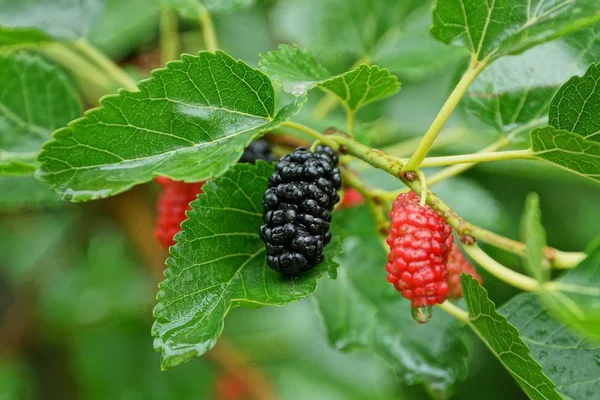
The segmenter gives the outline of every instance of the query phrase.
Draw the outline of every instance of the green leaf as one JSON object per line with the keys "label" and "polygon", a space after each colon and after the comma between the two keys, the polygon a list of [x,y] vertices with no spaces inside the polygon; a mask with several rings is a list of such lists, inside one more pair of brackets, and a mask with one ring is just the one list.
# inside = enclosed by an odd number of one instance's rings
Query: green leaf
{"label": "green leaf", "polygon": [[0,54],[0,176],[32,174],[38,167],[36,157],[42,144],[49,139],[52,131],[64,125],[71,120],[81,115],[82,107],[78,94],[67,76],[57,67],[49,64],[39,57],[26,54]]}
{"label": "green leaf", "polygon": [[544,44],[528,50],[522,54],[503,58],[498,60],[484,70],[471,85],[463,100],[463,104],[468,112],[500,132],[509,133],[519,129],[525,131],[547,123],[549,105],[556,91],[573,75],[583,73],[589,65],[589,58],[596,59],[600,56],[599,37],[600,39],[600,24],[593,28],[588,28],[556,41]]}
{"label": "green leaf", "polygon": [[580,263],[577,267],[556,281],[551,289],[544,291],[541,295],[550,312],[554,314],[566,324],[578,330],[582,333],[596,341],[600,341],[600,246],[594,249],[585,260]]}
{"label": "green leaf", "polygon": [[530,193],[526,200],[525,209],[521,221],[521,237],[526,244],[527,254],[527,260],[526,265],[529,273],[539,281],[542,282],[547,281],[549,277],[549,269],[543,264],[545,259],[544,254],[544,248],[546,245],[546,233],[541,223],[541,215],[540,204],[538,195],[534,193]]}
{"label": "green leaf", "polygon": [[176,9],[184,18],[193,19],[198,17],[204,8],[209,11],[214,12],[227,12],[234,11],[254,6],[255,0],[160,0],[165,4]]}
{"label": "green leaf", "polygon": [[600,143],[587,140],[579,135],[563,130],[557,130],[551,126],[539,128],[531,132],[532,147],[533,153],[536,157],[554,164],[560,167],[598,182],[600,182]]}
{"label": "green leaf", "polygon": [[600,108],[600,63],[591,65],[583,77],[574,76],[560,88],[552,100],[549,113],[549,123],[558,130],[566,130],[581,135],[586,139],[592,141],[600,142],[600,120],[599,116]]}
{"label": "green leaf", "polygon": [[561,396],[557,393],[555,384],[544,373],[540,365],[531,355],[528,346],[521,338],[518,330],[508,322],[506,318],[498,313],[494,304],[488,297],[487,292],[474,278],[467,274],[462,274],[461,279],[465,299],[468,306],[470,325],[487,346],[497,357],[514,378],[528,396],[532,399],[561,399]]}
{"label": "green leaf", "polygon": [[0,8],[2,12],[0,16],[0,46],[26,44],[55,40],[73,41],[85,36],[99,15],[104,5],[104,0],[24,0],[17,2],[10,0],[0,0]]}
{"label": "green leaf", "polygon": [[466,378],[466,349],[462,341],[463,333],[459,322],[437,309],[431,322],[422,326],[414,322],[411,316],[410,305],[385,279],[386,252],[379,240],[374,220],[367,206],[336,212],[332,225],[332,231],[341,237],[343,252],[339,259],[338,278],[334,281],[323,281],[315,296],[332,346],[343,351],[368,351],[378,356],[400,376],[403,382],[412,385],[421,383],[431,390],[445,397],[452,392],[458,381]]}
{"label": "green leaf", "polygon": [[398,92],[400,88],[400,84],[395,76],[391,75],[388,70],[376,66],[360,65],[352,70],[333,77],[316,59],[311,53],[296,46],[280,45],[279,50],[273,51],[261,56],[260,64],[263,70],[275,81],[281,84],[284,90],[298,96],[317,86],[338,96],[349,110],[354,111],[367,104],[382,99]]}
{"label": "green leaf", "polygon": [[204,185],[204,194],[191,204],[192,208],[182,226],[182,232],[176,236],[177,244],[171,248],[171,256],[167,262],[166,280],[161,283],[158,298],[159,302],[154,311],[156,319],[153,329],[156,350],[161,352],[162,368],[172,367],[202,354],[214,346],[223,329],[225,317],[231,308],[239,306],[254,308],[269,305],[281,306],[307,296],[316,290],[318,279],[334,272],[338,264],[333,260],[339,252],[339,244],[335,241],[325,249],[325,261],[301,277],[289,279],[270,269],[266,264],[264,244],[259,237],[259,229],[262,222],[262,198],[273,167],[260,161],[256,166],[239,163],[225,175]]}
{"label": "green leaf", "polygon": [[239,159],[245,147],[256,137],[279,126],[299,110],[306,98],[299,97],[275,114],[275,97],[272,85],[267,76],[241,61],[236,61],[224,52],[215,53],[201,52],[198,56],[184,55],[181,60],[168,63],[167,68],[154,71],[151,78],[140,82],[138,92],[121,91],[118,95],[107,96],[100,101],[101,107],[88,112],[85,117],[71,122],[68,127],[55,132],[53,140],[45,145],[39,159],[42,165],[38,173],[64,200],[83,201],[115,195],[161,174],[177,180],[200,181],[220,175]]}
{"label": "green leaf", "polygon": [[531,0],[444,0],[438,0],[433,15],[432,34],[439,40],[445,43],[466,47],[476,60],[492,60],[508,54],[517,54],[531,47],[566,35],[594,24],[600,20],[600,11],[596,0],[552,0],[532,2]]}
{"label": "green leaf", "polygon": [[501,307],[498,311],[506,317],[519,331],[522,339],[529,346],[532,356],[538,361],[549,378],[555,383],[558,390],[565,399],[582,399],[593,398],[600,390],[600,345],[596,343],[591,343],[572,333],[565,325],[558,321],[549,314],[537,295],[529,293],[524,293],[517,296]]}

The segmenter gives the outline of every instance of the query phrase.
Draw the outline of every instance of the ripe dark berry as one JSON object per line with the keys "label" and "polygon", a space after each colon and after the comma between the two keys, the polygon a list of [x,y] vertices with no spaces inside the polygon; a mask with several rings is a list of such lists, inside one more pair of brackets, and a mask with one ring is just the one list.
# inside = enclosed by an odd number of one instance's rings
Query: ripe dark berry
{"label": "ripe dark berry", "polygon": [[278,162],[276,170],[269,179],[269,187],[263,196],[263,215],[264,223],[260,230],[261,239],[265,242],[268,266],[285,275],[294,276],[308,270],[322,262],[324,258],[323,249],[331,240],[329,229],[333,207],[340,199],[337,192],[341,185],[340,171],[337,167],[338,157],[332,149],[326,146],[318,146],[314,154],[309,148],[299,147],[292,153],[285,156]]}
{"label": "ripe dark berry", "polygon": [[449,277],[448,276],[449,292],[448,297],[452,299],[459,299],[463,297],[463,292],[460,277],[462,273],[466,273],[474,277],[481,284],[483,284],[483,280],[468,260],[463,255],[458,246],[454,245],[449,255],[447,266]]}
{"label": "ripe dark berry", "polygon": [[413,308],[419,308],[431,306],[445,301],[448,295],[448,273],[446,265],[453,243],[452,228],[430,206],[423,207],[419,206],[419,197],[413,192],[401,194],[394,203],[390,214],[391,222],[391,230],[387,240],[390,250],[386,267],[388,274],[387,278],[403,296],[410,300]]}
{"label": "ripe dark berry", "polygon": [[270,144],[266,141],[262,139],[258,139],[251,142],[249,146],[245,149],[242,156],[238,162],[243,163],[250,163],[255,164],[257,160],[263,160],[269,163],[275,162],[275,157],[272,151]]}
{"label": "ripe dark berry", "polygon": [[162,247],[167,248],[175,244],[173,238],[177,232],[179,232],[181,223],[186,219],[186,211],[190,209],[189,203],[196,199],[197,195],[202,192],[202,187],[205,182],[191,183],[178,182],[165,177],[158,177],[155,181],[163,187],[157,201],[157,220],[155,230],[155,235]]}

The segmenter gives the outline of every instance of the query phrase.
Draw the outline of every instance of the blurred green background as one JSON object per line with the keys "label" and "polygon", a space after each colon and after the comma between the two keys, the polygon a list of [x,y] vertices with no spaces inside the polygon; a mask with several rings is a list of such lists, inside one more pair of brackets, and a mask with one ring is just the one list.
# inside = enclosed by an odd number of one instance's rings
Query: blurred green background
{"label": "blurred green background", "polygon": [[[281,399],[425,399],[433,396],[420,386],[407,386],[380,359],[366,352],[341,353],[330,346],[312,297],[284,308],[234,309],[227,320],[223,348],[169,371],[161,372],[150,334],[157,282],[165,255],[152,237],[156,187],[150,184],[110,200],[86,204],[62,204],[41,184],[30,178],[0,178],[0,399],[212,399],[233,368],[257,372]],[[368,107],[358,115],[358,133],[362,140],[384,147],[407,141],[396,153],[403,156],[415,146],[411,139],[425,131],[451,89],[464,61],[464,52],[436,43],[429,35],[430,3],[421,1],[399,1],[391,9],[384,1],[306,0],[262,1],[251,9],[214,17],[221,48],[256,67],[259,54],[275,48],[280,42],[295,43],[313,50],[332,71],[343,71],[365,56],[398,75],[403,85],[399,95]],[[550,167],[524,162],[489,163],[436,187],[437,193],[469,220],[515,238],[519,236],[518,223],[526,195],[533,191],[540,195],[549,244],[565,250],[581,250],[598,234],[600,189],[589,182]],[[159,66],[157,49],[160,8],[157,0],[108,0],[103,13],[88,39],[120,63],[135,77],[146,77],[150,69]],[[516,399],[525,397],[501,365],[470,332],[466,332],[469,372],[468,380],[458,386],[453,399]],[[460,110],[452,119],[437,154],[455,154],[475,151],[498,137]],[[319,129],[332,125],[344,126],[344,112],[338,107],[325,118],[315,116],[314,109],[320,95],[314,95],[298,119]],[[183,51],[194,53],[202,48],[202,38],[193,21],[182,24]],[[515,294],[513,289],[483,275],[492,299],[499,305]],[[364,177],[376,186],[394,188],[397,183],[374,171],[364,171]],[[495,257],[518,269],[520,260],[495,252]]]}

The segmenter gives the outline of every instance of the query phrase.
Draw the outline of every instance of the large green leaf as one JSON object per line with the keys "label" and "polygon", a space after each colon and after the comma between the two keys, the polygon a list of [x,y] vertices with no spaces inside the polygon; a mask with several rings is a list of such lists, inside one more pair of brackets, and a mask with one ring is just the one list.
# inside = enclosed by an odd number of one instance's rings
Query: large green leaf
{"label": "large green leaf", "polygon": [[559,279],[551,290],[544,291],[541,298],[546,304],[551,313],[555,314],[567,325],[576,329],[596,341],[600,341],[600,245],[591,252],[589,256],[574,269]]}
{"label": "large green leaf", "polygon": [[218,12],[238,10],[252,6],[255,2],[255,0],[160,0],[165,4],[176,9],[182,16],[190,19],[197,18],[204,7],[211,12]]}
{"label": "large green leaf", "polygon": [[590,399],[600,392],[600,345],[596,343],[591,343],[572,333],[567,326],[558,321],[548,313],[537,295],[528,293],[524,293],[517,296],[497,310],[507,318],[509,322],[519,330],[522,340],[529,346],[532,356],[538,361],[549,378],[555,383],[558,390],[565,399]]}
{"label": "large green leaf", "polygon": [[546,245],[546,233],[541,223],[541,215],[540,204],[538,195],[534,193],[530,193],[526,200],[525,209],[521,221],[521,236],[526,244],[527,254],[526,267],[531,275],[541,282],[548,280],[549,276],[549,271],[548,267],[544,265],[544,248]]}
{"label": "large green leaf", "polygon": [[404,382],[410,385],[421,383],[433,391],[446,395],[452,392],[457,382],[466,377],[466,349],[462,341],[463,331],[456,320],[440,311],[436,312],[431,322],[422,326],[414,322],[411,317],[410,305],[385,279],[386,254],[378,237],[372,215],[367,206],[336,213],[333,223],[333,232],[341,237],[343,252],[339,259],[338,280],[322,282],[316,296],[330,342],[334,347],[343,351],[366,350],[378,356],[400,376]]}
{"label": "large green leaf", "polygon": [[275,97],[272,85],[267,76],[243,62],[235,60],[222,51],[217,53],[201,52],[198,56],[184,55],[180,61],[167,63],[167,68],[154,71],[151,79],[139,82],[139,92],[120,91],[118,95],[107,96],[100,100],[101,107],[86,113],[85,117],[74,121],[53,135],[54,140],[45,145],[38,159],[42,164],[38,176],[48,183],[64,200],[81,201],[110,196],[126,190],[135,185],[149,180],[160,174],[179,180],[198,181],[220,175],[239,159],[245,147],[256,137],[278,126],[298,111],[306,98],[299,97],[275,114]]}
{"label": "large green leaf", "polygon": [[539,363],[531,356],[529,348],[520,336],[519,331],[497,312],[495,305],[488,297],[487,292],[474,278],[467,274],[462,274],[461,279],[464,295],[469,311],[469,324],[486,345],[498,358],[516,380],[527,395],[532,399],[561,399],[561,396],[557,393],[555,384],[545,375]]}
{"label": "large green leaf", "polygon": [[432,32],[435,37],[443,42],[466,47],[476,60],[491,60],[509,54],[517,54],[531,47],[566,35],[600,21],[600,9],[596,0],[544,0],[540,1],[520,0],[438,0],[434,10]]}
{"label": "large green leaf", "polygon": [[29,44],[53,40],[61,40],[72,41],[85,36],[99,15],[104,5],[104,0],[24,0],[20,1],[6,0],[0,0],[0,46],[8,45]]}
{"label": "large green leaf", "polygon": [[313,54],[296,46],[280,45],[278,50],[263,55],[260,63],[263,70],[275,81],[281,84],[285,90],[295,95],[303,95],[309,90],[317,86],[338,96],[348,109],[353,111],[363,106],[396,93],[400,89],[400,84],[395,76],[391,75],[388,70],[375,66],[361,65],[350,71],[334,76],[330,73],[317,60]]}
{"label": "large green leaf", "polygon": [[73,119],[81,115],[82,107],[78,94],[66,75],[57,67],[49,64],[37,56],[25,54],[0,54],[0,176],[31,174],[37,169],[38,164],[35,159],[43,143],[50,138],[52,131],[64,125]]}
{"label": "large green leaf", "polygon": [[153,329],[156,349],[161,352],[162,368],[168,368],[200,355],[214,346],[223,329],[225,317],[231,308],[239,306],[254,308],[269,305],[281,306],[307,296],[316,290],[318,280],[328,273],[334,273],[337,266],[333,259],[339,252],[339,245],[336,240],[325,249],[325,261],[306,274],[292,279],[285,277],[267,267],[264,246],[258,234],[262,219],[262,199],[273,167],[260,161],[256,166],[239,163],[223,176],[206,184],[203,189],[205,193],[192,203],[192,209],[182,227],[182,232],[176,236],[177,244],[171,248],[171,256],[167,262],[166,280],[160,285],[159,302],[154,311],[156,319]]}
{"label": "large green leaf", "polygon": [[547,121],[548,109],[553,96],[571,75],[584,73],[589,64],[589,59],[600,59],[600,24],[593,28],[588,28],[570,35],[557,41],[544,44],[531,49],[519,55],[505,57],[498,60],[483,71],[472,84],[464,98],[463,102],[468,112],[500,132],[508,133],[518,129],[524,129],[544,125]]}
{"label": "large green leaf", "polygon": [[539,158],[575,173],[596,181],[600,183],[600,143],[588,140],[577,134],[562,130],[557,130],[551,126],[539,128],[531,132],[532,148],[534,155]]}
{"label": "large green leaf", "polygon": [[557,129],[563,129],[581,135],[586,139],[592,141],[600,142],[600,63],[592,64],[583,77],[574,76],[559,89],[552,101],[549,113],[549,123]]}

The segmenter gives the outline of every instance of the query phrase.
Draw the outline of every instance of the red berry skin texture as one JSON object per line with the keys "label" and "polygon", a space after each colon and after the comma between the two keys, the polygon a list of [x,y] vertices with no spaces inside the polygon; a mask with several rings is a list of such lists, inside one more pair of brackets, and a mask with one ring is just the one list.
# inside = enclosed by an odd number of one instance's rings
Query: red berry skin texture
{"label": "red berry skin texture", "polygon": [[175,244],[173,238],[178,231],[179,233],[181,224],[186,218],[186,211],[191,209],[189,203],[196,199],[197,195],[201,193],[204,182],[192,183],[177,182],[165,177],[159,177],[155,180],[163,187],[157,201],[157,218],[155,230],[155,236],[163,248],[168,248]]}
{"label": "red berry skin texture", "polygon": [[351,188],[347,188],[344,193],[342,200],[339,207],[342,208],[350,208],[364,203],[364,199],[362,195],[355,189]]}
{"label": "red berry skin texture", "polygon": [[454,245],[449,255],[447,267],[449,275],[448,279],[449,289],[448,297],[455,300],[463,297],[463,292],[460,277],[462,273],[466,273],[478,280],[479,284],[483,285],[483,279],[477,272],[469,261],[463,255],[458,246]]}
{"label": "red berry skin texture", "polygon": [[419,197],[413,192],[400,195],[394,203],[390,214],[391,224],[391,230],[387,240],[390,250],[386,267],[388,274],[387,278],[402,295],[410,300],[413,308],[427,307],[442,303],[447,299],[449,289],[448,282],[448,271],[446,265],[453,243],[452,228],[430,206],[423,207],[419,206]]}

